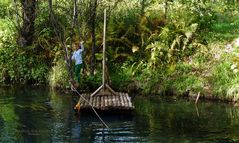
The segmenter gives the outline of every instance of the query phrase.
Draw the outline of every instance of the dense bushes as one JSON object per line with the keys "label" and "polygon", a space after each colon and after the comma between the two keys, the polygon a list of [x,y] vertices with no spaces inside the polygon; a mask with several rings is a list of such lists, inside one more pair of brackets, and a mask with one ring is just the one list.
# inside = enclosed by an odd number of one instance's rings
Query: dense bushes
{"label": "dense bushes", "polygon": [[[129,53],[128,60],[130,64],[126,66],[128,70],[127,74],[133,76],[133,82],[137,89],[141,89],[146,93],[161,93],[165,91],[172,90],[177,93],[181,94],[188,90],[196,93],[200,91],[204,94],[217,95],[228,99],[231,95],[235,99],[237,93],[236,88],[238,73],[232,73],[231,66],[234,65],[234,71],[237,70],[237,64],[235,64],[236,56],[232,53],[228,53],[227,57],[234,55],[233,58],[228,58],[218,57],[218,53],[222,54],[225,50],[226,45],[232,43],[233,39],[238,37],[238,11],[234,6],[207,2],[205,3],[200,3],[196,5],[191,2],[183,2],[176,1],[169,4],[168,12],[165,20],[162,13],[158,13],[164,11],[163,7],[155,7],[153,3],[145,9],[145,15],[138,20],[139,23],[124,25],[124,20],[131,19],[133,16],[136,21],[137,16],[123,14],[119,26],[114,28],[113,37],[118,36],[113,43],[117,43],[115,49],[122,47],[129,49],[122,51]],[[114,18],[121,19],[119,14]],[[227,64],[223,64],[223,61],[227,61]],[[236,50],[235,46],[231,49]],[[159,24],[156,26],[152,24]]]}
{"label": "dense bushes", "polygon": [[69,87],[68,83],[69,79],[69,75],[66,68],[65,60],[63,58],[59,58],[61,59],[57,60],[55,64],[50,71],[48,79],[50,84],[52,87],[63,88]]}
{"label": "dense bushes", "polygon": [[28,83],[32,84],[41,83],[45,83],[47,78],[48,72],[48,67],[44,61],[44,59],[41,59],[35,55],[29,54],[25,51],[21,50],[18,46],[14,45],[10,45],[12,46],[9,46],[3,50],[1,48],[0,53],[0,68],[2,80],[1,82],[4,82],[8,84],[11,83]]}
{"label": "dense bushes", "polygon": [[34,48],[35,47],[30,47],[20,48],[16,43],[16,30],[13,25],[12,21],[5,19],[1,19],[0,22],[0,56],[0,82],[3,83],[9,84],[18,83],[29,83],[31,84],[46,83],[46,78],[47,80],[49,66],[46,64],[48,63],[44,57],[41,52],[37,54]]}
{"label": "dense bushes", "polygon": [[[107,63],[112,86],[121,90],[140,90],[144,93],[148,94],[157,93],[164,93],[169,90],[173,90],[178,94],[182,94],[188,90],[195,92],[208,90],[200,93],[237,98],[237,91],[238,71],[238,58],[237,45],[239,33],[239,24],[238,20],[239,14],[237,5],[233,3],[212,1],[206,1],[200,2],[179,0],[171,1],[140,1],[134,0],[130,2],[123,0],[116,3],[103,1],[98,5],[96,26],[96,68],[94,76],[90,76],[89,72],[92,42],[89,35],[85,42],[86,51],[84,56],[85,64],[85,70],[82,75],[81,89],[95,90],[101,83],[102,35],[103,22],[102,17],[102,10],[107,4],[111,8],[108,12],[107,40]],[[4,17],[5,12],[1,11],[0,15],[2,18],[0,22],[1,29],[0,52],[1,76],[13,82],[49,83],[53,86],[68,87],[68,75],[65,64],[64,57],[64,50],[58,38],[62,38],[68,48],[70,47],[71,17],[69,15],[72,9],[72,3],[65,1],[55,7],[56,17],[59,23],[59,33],[61,37],[57,37],[57,34],[48,19],[49,15],[47,3],[43,2],[39,4],[39,14],[36,20],[36,37],[32,47],[21,48],[16,45],[16,30],[11,22]],[[90,9],[83,9],[80,14],[79,21],[81,35],[91,30],[89,25]],[[78,26],[74,29],[75,34],[72,39],[77,41],[80,36]],[[89,8],[91,2],[85,1],[79,8]],[[228,45],[233,52],[226,52]]]}

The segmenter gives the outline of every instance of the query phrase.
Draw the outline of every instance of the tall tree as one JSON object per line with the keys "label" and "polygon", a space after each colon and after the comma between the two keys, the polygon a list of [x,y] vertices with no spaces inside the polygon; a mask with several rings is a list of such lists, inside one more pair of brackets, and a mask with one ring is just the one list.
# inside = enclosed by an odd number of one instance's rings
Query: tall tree
{"label": "tall tree", "polygon": [[96,16],[97,12],[96,14],[97,6],[97,0],[93,0],[95,1],[90,1],[90,9],[91,17],[89,21],[90,28],[92,40],[91,56],[90,72],[91,75],[94,75],[95,65],[95,55],[96,41],[95,28],[96,24],[95,26],[96,20]]}
{"label": "tall tree", "polygon": [[36,7],[37,1],[35,0],[21,0],[22,12],[22,24],[19,31],[19,35],[17,43],[22,47],[28,46],[32,45],[34,37],[35,27],[34,28],[35,23],[36,13]]}
{"label": "tall tree", "polygon": [[[78,14],[77,11],[77,0],[74,0],[73,18],[71,27],[70,36],[70,50],[68,50],[68,48],[65,42],[66,41],[64,36],[64,32],[61,32],[63,28],[60,23],[57,17],[55,17],[55,13],[54,13],[52,0],[48,0],[48,2],[50,13],[50,23],[52,24],[52,28],[53,28],[56,35],[61,45],[64,49],[65,53],[65,57],[66,65],[68,72],[70,80],[71,82],[73,79],[73,73],[71,65],[72,65],[71,57],[72,49],[73,37],[74,33],[74,29],[76,22]],[[67,52],[70,51],[69,53]]]}

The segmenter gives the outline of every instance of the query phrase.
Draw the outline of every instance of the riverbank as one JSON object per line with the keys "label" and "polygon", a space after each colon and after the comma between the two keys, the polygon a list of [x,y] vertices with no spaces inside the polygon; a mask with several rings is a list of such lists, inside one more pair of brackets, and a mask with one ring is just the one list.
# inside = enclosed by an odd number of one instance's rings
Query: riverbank
{"label": "riverbank", "polygon": [[[201,97],[231,101],[236,102],[239,100],[239,32],[239,17],[238,4],[235,2],[221,1],[223,2],[202,1],[198,2],[192,1],[184,1],[160,2],[152,1],[147,4],[134,1],[128,2],[130,6],[125,8],[125,1],[121,1],[115,5],[110,14],[110,18],[107,18],[106,55],[108,71],[110,78],[110,84],[116,91],[135,92],[148,96],[153,95],[171,95],[180,96],[185,95],[194,96],[200,93]],[[69,71],[74,69],[73,64],[71,66],[70,56],[72,52],[72,44],[79,41],[84,34],[86,38],[84,43],[85,49],[83,56],[84,64],[80,86],[80,90],[84,92],[91,92],[97,89],[101,85],[102,55],[102,39],[103,23],[101,10],[95,10],[99,12],[90,25],[88,20],[88,16],[87,7],[82,7],[82,13],[78,22],[80,25],[73,27],[69,27],[72,23],[68,13],[65,13],[66,9],[72,11],[73,3],[67,2],[67,5],[59,3],[62,6],[52,6],[47,2],[32,2],[39,5],[39,7],[31,7],[38,12],[30,25],[20,25],[15,23],[29,24],[26,19],[10,20],[14,14],[17,17],[30,9],[23,8],[27,5],[16,4],[12,4],[12,1],[8,0],[0,4],[7,9],[0,10],[0,84],[26,84],[33,85],[44,84],[55,88],[66,89],[70,89],[69,81],[71,74]],[[53,24],[51,17],[49,20],[49,6],[54,11],[60,12],[55,15],[57,25]],[[31,31],[24,31],[29,26],[37,27]],[[104,9],[104,5],[112,6],[108,2],[97,8]],[[80,34],[75,31],[80,31],[76,27],[81,27],[82,33]],[[14,5],[19,5],[19,11],[16,11]],[[30,33],[27,37],[24,33]]]}

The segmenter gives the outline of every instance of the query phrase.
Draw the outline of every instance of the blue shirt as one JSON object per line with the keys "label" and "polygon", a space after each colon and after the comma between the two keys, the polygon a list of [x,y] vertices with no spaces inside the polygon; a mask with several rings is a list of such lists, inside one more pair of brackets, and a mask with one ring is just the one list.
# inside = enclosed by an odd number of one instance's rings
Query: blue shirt
{"label": "blue shirt", "polygon": [[72,60],[76,61],[75,62],[75,65],[82,64],[83,60],[82,59],[82,52],[84,51],[84,47],[82,43],[81,46],[81,48],[76,51],[75,50],[72,56]]}

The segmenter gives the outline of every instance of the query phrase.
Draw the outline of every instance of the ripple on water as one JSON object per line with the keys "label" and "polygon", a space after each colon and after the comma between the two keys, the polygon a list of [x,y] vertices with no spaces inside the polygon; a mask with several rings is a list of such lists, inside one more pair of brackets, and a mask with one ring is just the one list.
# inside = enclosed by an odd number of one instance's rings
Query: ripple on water
{"label": "ripple on water", "polygon": [[122,122],[122,123],[115,125],[109,125],[110,127],[109,129],[103,128],[99,128],[93,129],[94,135],[95,135],[94,140],[94,142],[130,142],[135,142],[133,143],[140,142],[146,142],[147,140],[140,134],[136,134],[135,131],[135,127],[133,123],[131,122]]}

